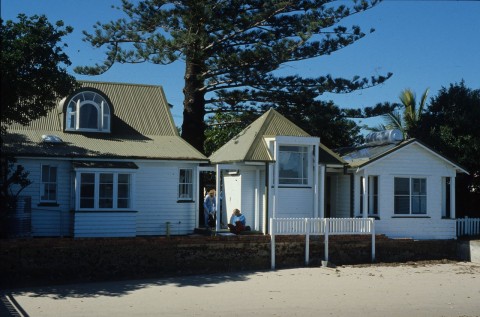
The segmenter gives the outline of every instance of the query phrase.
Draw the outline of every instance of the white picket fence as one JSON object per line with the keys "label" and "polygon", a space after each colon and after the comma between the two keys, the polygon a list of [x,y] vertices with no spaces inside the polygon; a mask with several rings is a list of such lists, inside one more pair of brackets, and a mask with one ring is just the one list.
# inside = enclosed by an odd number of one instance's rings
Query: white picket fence
{"label": "white picket fence", "polygon": [[476,236],[480,235],[480,218],[472,218],[464,217],[466,218],[461,218],[457,219],[457,237],[464,236]]}
{"label": "white picket fence", "polygon": [[328,261],[328,235],[372,234],[372,263],[375,259],[375,222],[373,218],[270,218],[271,250],[271,267],[275,270],[275,235],[306,235],[305,262],[307,266],[309,262],[309,235],[325,235],[325,261]]}

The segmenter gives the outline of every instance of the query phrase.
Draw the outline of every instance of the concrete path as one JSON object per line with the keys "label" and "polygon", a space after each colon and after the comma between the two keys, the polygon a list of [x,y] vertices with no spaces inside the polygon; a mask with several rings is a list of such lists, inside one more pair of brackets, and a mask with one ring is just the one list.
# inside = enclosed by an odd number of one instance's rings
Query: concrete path
{"label": "concrete path", "polygon": [[259,272],[254,272],[115,282],[66,285],[9,291],[9,295],[16,301],[26,315],[33,317],[80,316],[254,316],[430,316],[480,316],[480,265],[473,263],[448,263],[444,264],[415,264],[391,266],[356,266],[332,268],[306,268]]}

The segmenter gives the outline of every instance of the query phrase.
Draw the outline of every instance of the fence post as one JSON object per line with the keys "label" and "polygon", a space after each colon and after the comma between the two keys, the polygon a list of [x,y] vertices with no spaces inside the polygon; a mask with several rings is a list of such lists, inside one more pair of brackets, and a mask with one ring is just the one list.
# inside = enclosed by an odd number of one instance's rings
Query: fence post
{"label": "fence post", "polygon": [[325,231],[324,245],[325,255],[325,261],[328,262],[328,241],[329,225],[328,218],[326,218],[324,219]]}
{"label": "fence post", "polygon": [[270,225],[271,243],[271,269],[274,270],[275,268],[275,236],[274,219],[272,218],[270,218]]}
{"label": "fence post", "polygon": [[309,262],[309,236],[310,232],[309,225],[309,219],[307,218],[305,218],[305,232],[306,236],[305,247],[305,265],[308,266]]}
{"label": "fence post", "polygon": [[376,255],[375,252],[375,219],[371,218],[371,223],[372,241],[372,262],[375,262]]}

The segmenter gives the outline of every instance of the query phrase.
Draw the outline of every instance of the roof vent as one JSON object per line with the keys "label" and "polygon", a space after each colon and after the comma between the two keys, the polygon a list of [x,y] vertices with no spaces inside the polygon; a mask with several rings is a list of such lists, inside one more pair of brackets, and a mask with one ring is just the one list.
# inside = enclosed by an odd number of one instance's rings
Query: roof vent
{"label": "roof vent", "polygon": [[390,129],[392,130],[387,130],[379,132],[374,132],[367,135],[365,139],[365,144],[371,146],[377,146],[387,144],[398,143],[402,141],[403,141],[403,133],[398,129]]}
{"label": "roof vent", "polygon": [[55,144],[63,143],[63,141],[59,136],[55,135],[42,135],[42,140],[44,143],[48,143]]}

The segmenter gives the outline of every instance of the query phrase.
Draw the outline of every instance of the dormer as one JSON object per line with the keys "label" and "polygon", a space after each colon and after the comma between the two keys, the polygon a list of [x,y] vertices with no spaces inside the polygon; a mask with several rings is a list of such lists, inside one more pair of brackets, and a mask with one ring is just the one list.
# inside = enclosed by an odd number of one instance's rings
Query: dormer
{"label": "dormer", "polygon": [[65,99],[63,104],[64,122],[64,130],[74,132],[93,132],[110,133],[113,113],[113,106],[107,97],[99,90],[87,87],[73,93],[72,95]]}

